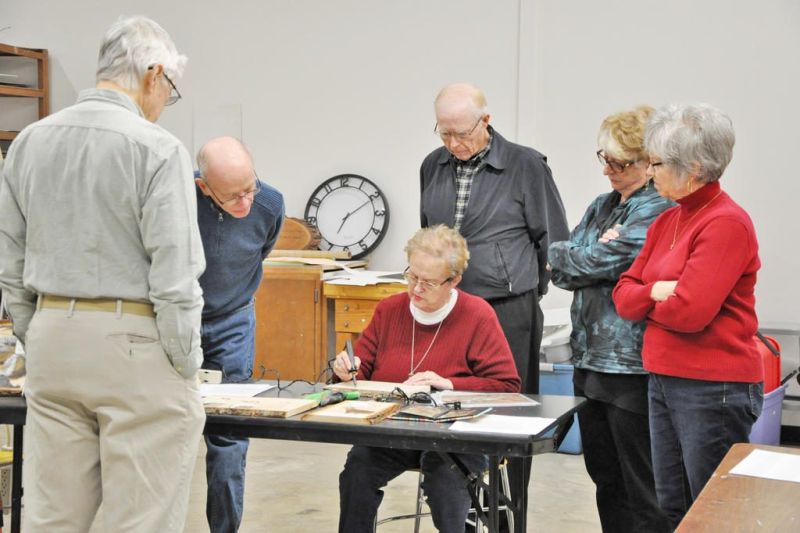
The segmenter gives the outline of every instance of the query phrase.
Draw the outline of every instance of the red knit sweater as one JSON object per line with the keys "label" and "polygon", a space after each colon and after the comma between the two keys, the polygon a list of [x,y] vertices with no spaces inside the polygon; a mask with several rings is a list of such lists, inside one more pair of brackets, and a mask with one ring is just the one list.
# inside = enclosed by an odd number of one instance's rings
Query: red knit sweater
{"label": "red knit sweater", "polygon": [[[662,213],[649,228],[644,247],[630,269],[622,275],[613,293],[613,298],[620,316],[629,320],[647,319],[642,356],[645,370],[655,373],[693,379],[712,381],[758,382],[763,380],[763,365],[753,339],[757,327],[754,288],[760,263],[754,227],[747,213],[722,191],[718,182],[712,182],[690,195],[678,200],[679,205]],[[675,295],[662,302],[655,303],[649,296],[654,282],[678,280]]]}
{"label": "red knit sweater", "polygon": [[356,378],[401,383],[408,378],[411,365],[412,327],[416,327],[414,366],[418,364],[430,346],[430,351],[416,370],[417,373],[430,370],[452,381],[455,390],[476,391],[519,392],[521,384],[510,349],[493,309],[481,298],[459,291],[456,305],[441,324],[441,329],[431,347],[438,324],[427,326],[414,321],[409,310],[409,297],[407,293],[397,294],[383,300],[377,306],[371,322],[363,332],[355,347],[355,353],[362,361]]}

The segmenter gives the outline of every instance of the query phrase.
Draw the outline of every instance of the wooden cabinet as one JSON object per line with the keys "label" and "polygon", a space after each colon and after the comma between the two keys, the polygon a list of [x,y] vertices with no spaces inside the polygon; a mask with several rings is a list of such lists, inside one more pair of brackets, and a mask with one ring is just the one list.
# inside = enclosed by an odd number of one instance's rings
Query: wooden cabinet
{"label": "wooden cabinet", "polygon": [[325,369],[327,352],[324,348],[324,327],[322,307],[322,268],[317,266],[265,265],[262,282],[255,296],[256,326],[256,353],[253,374],[254,378],[263,378],[287,380],[300,379],[315,381]]}
{"label": "wooden cabinet", "polygon": [[[318,266],[284,265],[266,263],[262,282],[255,296],[256,324],[256,353],[253,374],[254,378],[293,380],[323,381],[330,376],[325,374],[328,359],[343,349],[346,339],[355,340],[371,320],[376,305],[383,298],[406,290],[406,285],[398,283],[361,287],[326,284],[322,282],[322,268]],[[329,345],[329,329],[335,336],[335,341]]]}
{"label": "wooden cabinet", "polygon": [[[37,79],[35,85],[31,87],[26,84],[17,83],[17,79],[0,76],[0,97],[11,98],[32,98],[37,100],[38,114],[39,119],[43,118],[49,114],[49,68],[48,51],[44,49],[35,49],[18,47],[0,43],[0,73],[8,74],[7,70],[11,70],[12,63],[20,60],[15,58],[24,58],[23,60],[31,60],[36,62]],[[2,121],[0,115],[0,145],[6,152],[6,147],[19,133],[16,127],[10,127]]]}
{"label": "wooden cabinet", "polygon": [[[334,328],[335,340],[333,350],[333,354],[340,352],[348,339],[354,342],[370,321],[378,302],[384,298],[407,290],[407,285],[400,283],[383,284],[361,287],[357,286],[337,285],[325,283],[322,288],[325,301],[323,309],[326,313],[333,310],[334,316]],[[329,302],[333,302],[332,306]]]}

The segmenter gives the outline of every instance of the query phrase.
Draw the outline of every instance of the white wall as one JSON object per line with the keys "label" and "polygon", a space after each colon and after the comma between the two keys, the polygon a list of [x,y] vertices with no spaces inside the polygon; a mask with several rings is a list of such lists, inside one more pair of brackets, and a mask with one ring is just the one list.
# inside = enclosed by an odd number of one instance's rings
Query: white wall
{"label": "white wall", "polygon": [[[752,215],[759,234],[763,265],[757,289],[759,314],[764,321],[800,320],[800,290],[792,275],[800,270],[797,210],[800,188],[795,154],[800,144],[800,114],[795,97],[800,87],[800,4],[794,0],[604,0],[301,0],[171,1],[139,0],[71,1],[0,0],[0,25],[13,27],[0,33],[0,42],[51,49],[52,106],[55,111],[73,102],[79,90],[92,85],[98,44],[104,30],[118,15],[142,13],[160,21],[190,59],[185,76],[177,83],[185,99],[164,113],[161,123],[194,150],[215,123],[240,132],[255,154],[259,176],[284,191],[289,215],[302,216],[307,197],[322,180],[344,171],[362,174],[376,182],[388,196],[392,214],[390,233],[370,260],[375,268],[402,268],[402,245],[418,226],[418,165],[434,146],[432,100],[443,83],[470,80],[486,89],[495,126],[505,135],[547,153],[573,226],[591,199],[609,188],[594,157],[596,131],[604,115],[641,103],[708,101],[730,113],[739,135],[733,161],[722,184]],[[570,295],[553,291],[545,305],[567,305]]]}

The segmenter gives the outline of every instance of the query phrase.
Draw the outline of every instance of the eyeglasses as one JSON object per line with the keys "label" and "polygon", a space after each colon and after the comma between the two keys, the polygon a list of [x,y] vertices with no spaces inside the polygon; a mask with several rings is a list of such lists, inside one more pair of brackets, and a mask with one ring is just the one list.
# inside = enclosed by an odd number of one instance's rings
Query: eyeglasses
{"label": "eyeglasses", "polygon": [[246,199],[252,201],[254,197],[261,189],[260,181],[254,172],[255,179],[255,183],[253,188],[247,191],[228,195],[224,200],[214,192],[207,180],[203,177],[203,181],[220,206],[224,206],[232,204],[242,199]]}
{"label": "eyeglasses", "polygon": [[622,163],[608,159],[603,150],[598,150],[596,154],[599,161],[603,166],[607,166],[615,173],[619,173],[623,171],[628,167],[634,164],[637,161],[630,161]]}
{"label": "eyeglasses", "polygon": [[450,277],[441,282],[434,282],[426,280],[420,280],[417,276],[410,272],[410,266],[404,270],[403,275],[405,279],[412,288],[419,284],[424,290],[434,290],[449,282],[453,280],[453,276]]}
{"label": "eyeglasses", "polygon": [[[168,83],[171,89],[170,94],[165,102],[165,106],[170,106],[176,103],[182,97],[180,93],[171,79],[167,76],[166,72],[162,71],[162,74],[164,78]],[[154,65],[148,66],[148,70],[151,70],[156,66]]]}
{"label": "eyeglasses", "polygon": [[444,132],[439,129],[438,122],[436,123],[433,132],[437,135],[443,140],[446,140],[454,136],[458,140],[464,140],[470,137],[485,116],[481,116],[470,130],[466,131],[456,132]]}

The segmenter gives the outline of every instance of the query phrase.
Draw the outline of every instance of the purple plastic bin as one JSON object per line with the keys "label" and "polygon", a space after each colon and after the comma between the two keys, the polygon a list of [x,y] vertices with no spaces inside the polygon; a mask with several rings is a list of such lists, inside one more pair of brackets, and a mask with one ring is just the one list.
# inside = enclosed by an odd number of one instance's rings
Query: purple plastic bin
{"label": "purple plastic bin", "polygon": [[752,427],[750,435],[750,443],[770,445],[780,445],[782,402],[785,396],[786,386],[783,385],[766,394],[763,400],[763,409],[761,415]]}

